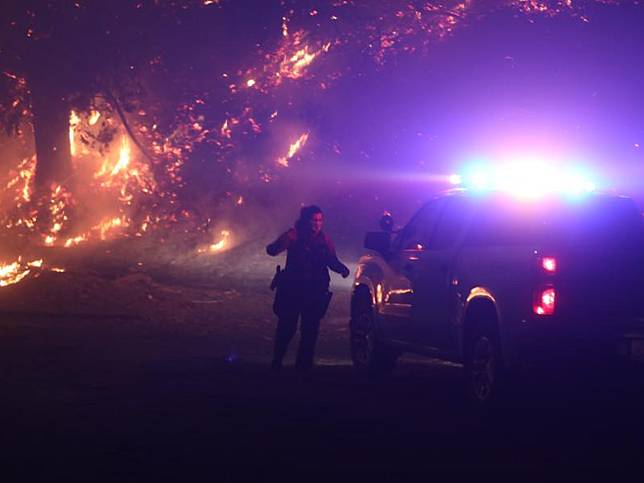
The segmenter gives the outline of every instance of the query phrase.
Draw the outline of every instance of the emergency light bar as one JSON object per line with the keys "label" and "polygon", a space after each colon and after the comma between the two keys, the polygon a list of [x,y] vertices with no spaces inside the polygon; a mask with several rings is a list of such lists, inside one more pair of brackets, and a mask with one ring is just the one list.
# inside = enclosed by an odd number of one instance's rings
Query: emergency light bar
{"label": "emergency light bar", "polygon": [[511,163],[500,167],[478,166],[473,166],[466,170],[464,175],[450,175],[449,180],[452,185],[460,185],[468,189],[484,191],[489,190],[507,192],[519,197],[536,198],[552,193],[559,193],[573,195],[581,195],[595,190],[595,185],[590,178],[580,171],[571,169],[565,170],[539,162],[526,162],[522,163]]}

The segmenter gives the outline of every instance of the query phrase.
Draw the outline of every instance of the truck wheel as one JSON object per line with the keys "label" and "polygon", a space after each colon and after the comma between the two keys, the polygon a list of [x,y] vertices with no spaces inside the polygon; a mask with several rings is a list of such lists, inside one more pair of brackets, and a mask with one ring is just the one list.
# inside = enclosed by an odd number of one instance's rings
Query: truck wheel
{"label": "truck wheel", "polygon": [[493,329],[475,331],[468,339],[465,354],[465,378],[467,397],[478,405],[485,406],[498,399],[502,382],[502,364],[499,347],[498,336]]}
{"label": "truck wheel", "polygon": [[373,309],[370,302],[363,297],[356,301],[356,305],[350,325],[350,341],[353,366],[357,373],[362,376],[373,377],[381,376],[394,369],[398,356],[398,354],[382,346],[377,337],[374,319]]}

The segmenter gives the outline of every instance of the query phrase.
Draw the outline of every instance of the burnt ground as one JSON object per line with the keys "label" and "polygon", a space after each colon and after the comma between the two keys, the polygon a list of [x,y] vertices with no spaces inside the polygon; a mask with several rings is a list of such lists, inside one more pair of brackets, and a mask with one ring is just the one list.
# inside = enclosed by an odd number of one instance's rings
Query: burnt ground
{"label": "burnt ground", "polygon": [[289,366],[278,378],[268,372],[275,319],[270,312],[271,294],[267,287],[273,265],[260,259],[239,265],[239,253],[209,261],[193,258],[171,259],[128,251],[126,256],[116,256],[114,246],[107,253],[65,258],[66,273],[43,273],[0,291],[0,440],[3,473],[14,477],[2,481],[24,481],[34,476],[56,481],[64,477],[126,481],[205,478],[215,481],[229,481],[259,475],[263,478],[318,476],[329,473],[389,480],[392,474],[430,475],[444,469],[523,468],[557,472],[563,469],[603,467],[625,469],[639,465],[644,444],[642,372],[598,370],[577,374],[559,370],[528,376],[515,395],[501,407],[482,413],[468,406],[461,393],[460,367],[406,357],[391,376],[377,383],[357,379],[350,368],[347,331],[349,283],[335,283],[333,304],[323,324],[318,349],[318,367],[310,379],[299,379]]}

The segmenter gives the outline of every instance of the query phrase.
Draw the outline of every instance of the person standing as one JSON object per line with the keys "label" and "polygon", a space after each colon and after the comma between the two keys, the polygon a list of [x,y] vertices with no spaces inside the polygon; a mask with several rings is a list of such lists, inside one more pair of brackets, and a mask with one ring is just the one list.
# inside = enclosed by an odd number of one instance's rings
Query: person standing
{"label": "person standing", "polygon": [[297,329],[298,322],[301,318],[300,333],[300,341],[296,361],[296,370],[303,372],[309,371],[313,366],[314,352],[319,330],[320,321],[326,312],[332,295],[329,291],[329,269],[339,274],[344,278],[349,277],[350,271],[338,258],[331,238],[322,231],[323,217],[321,209],[316,205],[302,207],[294,228],[289,229],[266,247],[267,255],[276,256],[286,250],[287,256],[285,269],[277,274],[276,293],[273,309],[278,318],[271,369],[277,372],[281,370],[284,356]]}

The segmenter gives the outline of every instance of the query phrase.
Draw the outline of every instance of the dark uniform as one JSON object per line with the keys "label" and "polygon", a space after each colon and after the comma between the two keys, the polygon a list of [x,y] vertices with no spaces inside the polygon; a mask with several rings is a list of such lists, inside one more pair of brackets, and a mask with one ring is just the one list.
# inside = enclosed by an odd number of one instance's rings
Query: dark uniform
{"label": "dark uniform", "polygon": [[274,310],[279,319],[276,332],[272,368],[279,371],[288,346],[296,331],[298,320],[301,315],[301,337],[296,362],[296,370],[307,370],[312,367],[315,346],[318,335],[320,321],[326,312],[331,295],[329,288],[330,279],[328,268],[346,277],[350,271],[337,257],[334,246],[330,238],[322,230],[316,233],[292,228],[283,234],[274,242],[268,245],[266,250],[269,255],[275,256],[287,249],[286,269],[280,274],[274,306]]}

